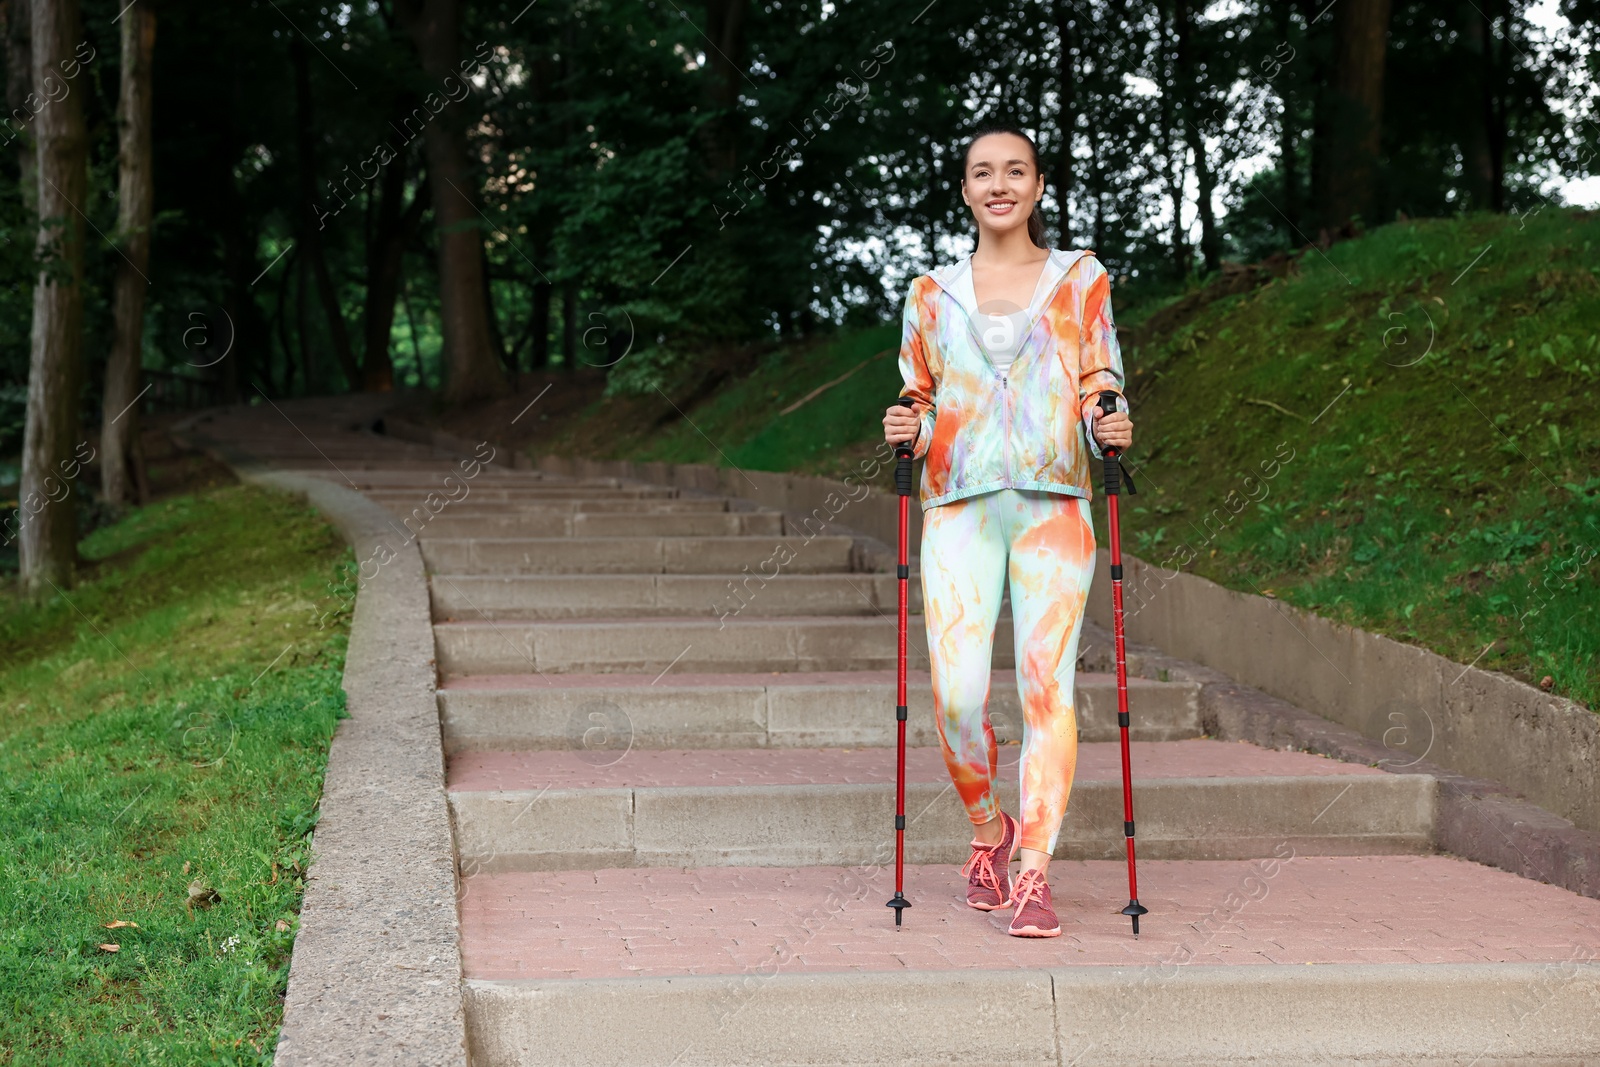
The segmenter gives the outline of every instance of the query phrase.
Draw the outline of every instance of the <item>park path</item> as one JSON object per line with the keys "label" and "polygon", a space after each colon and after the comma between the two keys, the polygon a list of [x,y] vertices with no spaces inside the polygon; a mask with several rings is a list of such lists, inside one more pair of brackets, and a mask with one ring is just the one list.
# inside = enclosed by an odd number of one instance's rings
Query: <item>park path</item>
{"label": "park path", "polygon": [[[1433,777],[1202,736],[1197,683],[1169,669],[1130,681],[1143,936],[1129,935],[1112,675],[1080,669],[1076,695],[1082,755],[1051,878],[1064,935],[1051,941],[1008,938],[1005,913],[983,914],[961,905],[969,827],[935,748],[921,616],[914,615],[906,925],[892,925],[894,582],[851,537],[798,533],[782,515],[737,499],[642,483],[486,468],[443,493],[451,464],[422,446],[344,438],[311,452],[285,432],[282,452],[255,455],[357,488],[417,538],[428,573],[447,787],[458,864],[460,940],[470,1061],[484,1067],[543,1064],[722,1064],[1581,1063],[1600,1053],[1592,959],[1600,944],[1600,901],[1438,852],[1432,842],[1437,795]],[[991,690],[1008,808],[1015,809],[1018,709],[1004,611]],[[1084,665],[1103,664],[1109,635],[1086,623]]]}

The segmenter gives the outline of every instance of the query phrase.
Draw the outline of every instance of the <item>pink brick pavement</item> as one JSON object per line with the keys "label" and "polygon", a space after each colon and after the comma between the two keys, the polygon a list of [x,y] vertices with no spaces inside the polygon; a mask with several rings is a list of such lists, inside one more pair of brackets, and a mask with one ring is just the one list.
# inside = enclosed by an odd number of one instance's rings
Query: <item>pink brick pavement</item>
{"label": "pink brick pavement", "polygon": [[[446,787],[457,791],[642,787],[862,784],[893,782],[895,774],[894,750],[887,748],[821,749],[631,750],[607,766],[595,766],[592,753],[567,750],[466,752],[449,759]],[[1313,775],[1382,775],[1385,771],[1302,752],[1276,751],[1241,742],[1192,739],[1168,742],[1131,742],[1130,762],[1135,780],[1183,777],[1275,777]],[[1120,746],[1115,742],[1080,743],[1075,781],[1121,779]],[[907,749],[907,781],[943,783],[949,778],[939,748],[922,747]],[[1001,773],[1014,775],[1020,748],[1012,744],[1000,748]]]}
{"label": "pink brick pavement", "polygon": [[1114,861],[1056,861],[1051,880],[1064,935],[1047,941],[1012,938],[1003,931],[1010,912],[981,913],[959,900],[964,880],[953,865],[907,867],[906,892],[913,905],[898,931],[884,903],[892,893],[892,870],[873,868],[661,868],[478,875],[465,880],[461,905],[463,962],[468,979],[639,977],[708,974],[817,972],[1156,964],[1454,963],[1588,960],[1600,951],[1600,902],[1451,856],[1303,857],[1284,850],[1282,861],[1147,861],[1139,865],[1141,902],[1150,909],[1136,941],[1119,910],[1127,901],[1126,864]]}

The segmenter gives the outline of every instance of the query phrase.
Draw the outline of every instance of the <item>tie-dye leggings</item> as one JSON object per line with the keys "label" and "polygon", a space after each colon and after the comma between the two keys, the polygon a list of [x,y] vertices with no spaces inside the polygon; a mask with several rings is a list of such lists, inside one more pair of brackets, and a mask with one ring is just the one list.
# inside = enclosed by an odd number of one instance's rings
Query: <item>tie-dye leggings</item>
{"label": "tie-dye leggings", "polygon": [[997,770],[998,749],[987,709],[994,631],[1008,579],[1015,638],[1016,679],[1024,718],[1020,768],[1020,846],[1053,853],[1075,772],[1077,752],[1074,676],[1086,599],[1095,566],[1095,542],[1089,502],[1084,498],[1038,491],[1003,489],[940,505],[925,511],[921,547],[921,581],[940,743],[952,779],[974,825],[996,818],[1000,808],[992,786]]}

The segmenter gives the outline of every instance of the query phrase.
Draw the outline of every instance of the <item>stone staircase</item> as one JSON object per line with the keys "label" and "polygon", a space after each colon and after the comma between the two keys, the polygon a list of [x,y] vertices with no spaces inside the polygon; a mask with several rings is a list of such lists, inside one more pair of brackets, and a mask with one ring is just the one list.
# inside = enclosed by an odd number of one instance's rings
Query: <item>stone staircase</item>
{"label": "stone staircase", "polygon": [[[801,534],[780,514],[736,500],[657,486],[484,467],[441,503],[442,478],[458,469],[435,450],[363,432],[379,407],[351,398],[289,414],[260,409],[214,421],[207,434],[228,459],[317,474],[382,504],[403,540],[416,534],[429,575],[449,809],[454,824],[468,1059],[473,1065],[1074,1064],[1600,1064],[1600,901],[1437,851],[1441,788],[1434,777],[1204,736],[1201,721],[1217,722],[1215,684],[1202,715],[1198,669],[1133,649],[1130,684],[1142,937],[1129,931],[1109,635],[1086,623],[1076,687],[1081,757],[1051,877],[1064,936],[1042,941],[1007,937],[1007,915],[966,909],[958,870],[971,831],[936,750],[921,616],[913,615],[905,926],[892,924],[894,580],[886,552],[853,536]],[[331,978],[300,1009],[294,1063],[402,1062],[419,1037],[372,1037],[365,1052],[307,1044],[325,1031],[356,1042],[414,1011],[415,982],[396,981],[397,1005],[337,1005]],[[1014,812],[1020,719],[1003,611],[990,691],[1006,805]],[[338,933],[358,924],[332,910],[321,933],[352,975],[371,975],[397,923],[361,942]],[[351,1021],[324,1031],[325,1003]],[[382,792],[353,801],[375,819]]]}
{"label": "stone staircase", "polygon": [[[1433,852],[1434,779],[1201,736],[1193,682],[1131,679],[1141,900],[1151,909],[1136,941],[1118,910],[1126,903],[1113,675],[1082,669],[1077,678],[1081,758],[1052,876],[1065,936],[1040,943],[1007,937],[1005,919],[964,908],[959,871],[971,832],[935,747],[923,630],[913,577],[906,925],[897,931],[884,904],[892,892],[894,577],[867,569],[850,536],[795,537],[781,514],[671,488],[516,473],[482,482],[420,531],[432,595],[449,794],[459,857],[469,1042],[474,1064],[1029,1063],[1549,1062],[1518,1036],[1519,989],[1600,931],[1600,903]],[[1007,610],[997,637],[991,708],[1002,746],[1002,798],[1015,811],[1019,720]],[[371,496],[404,516],[427,487],[373,478]],[[1089,624],[1081,667],[1105,666],[1110,637]]]}

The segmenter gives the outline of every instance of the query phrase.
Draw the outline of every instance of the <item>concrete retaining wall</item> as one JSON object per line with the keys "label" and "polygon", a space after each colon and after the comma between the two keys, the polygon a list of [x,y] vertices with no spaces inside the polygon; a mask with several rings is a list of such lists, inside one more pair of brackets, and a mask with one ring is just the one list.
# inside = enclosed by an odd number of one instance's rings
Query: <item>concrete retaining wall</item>
{"label": "concrete retaining wall", "polygon": [[[1466,775],[1504,782],[1534,803],[1588,831],[1600,831],[1600,716],[1565,698],[1551,695],[1507,676],[1462,665],[1424,649],[1330,621],[1272,598],[1232,591],[1206,579],[1172,571],[1125,554],[1125,628],[1128,640],[1157,646],[1173,656],[1199,663],[1386,744],[1397,755],[1403,751]],[[1112,626],[1110,582],[1095,581],[1088,613],[1101,626]]]}

